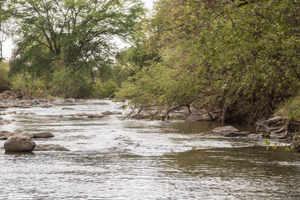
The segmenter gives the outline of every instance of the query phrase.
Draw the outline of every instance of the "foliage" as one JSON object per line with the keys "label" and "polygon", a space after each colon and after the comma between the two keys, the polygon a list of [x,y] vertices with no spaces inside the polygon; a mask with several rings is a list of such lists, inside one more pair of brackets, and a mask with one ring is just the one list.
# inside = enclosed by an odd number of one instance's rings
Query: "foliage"
{"label": "foliage", "polygon": [[[159,52],[160,59],[148,61],[144,68],[135,73],[128,83],[124,84],[118,95],[131,98],[134,103],[145,106],[158,105],[167,109],[177,105],[184,106],[205,106],[208,110],[221,109],[225,112],[224,118],[229,120],[254,122],[256,119],[268,116],[283,100],[292,96],[296,93],[299,87],[300,70],[299,66],[300,50],[299,28],[300,18],[298,10],[300,2],[287,0],[265,1],[210,1],[202,0],[198,1],[188,0],[183,1],[167,0],[159,0],[155,8],[155,13],[149,26],[143,44],[157,43],[155,52]],[[134,66],[130,60],[143,60],[143,55],[130,54],[131,59],[127,59],[130,66]]]}
{"label": "foliage", "polygon": [[97,79],[94,85],[95,97],[100,98],[109,97],[113,97],[115,92],[117,91],[118,87],[117,83],[112,80],[107,81],[105,82],[101,82],[101,80]]}
{"label": "foliage", "polygon": [[290,99],[282,104],[275,113],[274,115],[281,116],[285,116],[291,119],[299,119],[300,117],[300,97],[298,96],[295,97]]}
{"label": "foliage", "polygon": [[11,90],[20,92],[23,95],[21,96],[34,97],[45,97],[46,88],[44,82],[43,78],[36,78],[31,75],[27,73],[23,73],[25,74],[19,74],[12,77],[11,88]]}
{"label": "foliage", "polygon": [[8,63],[2,62],[0,64],[0,92],[5,91],[3,90],[8,90],[10,86],[10,78],[8,76],[9,68]]}
{"label": "foliage", "polygon": [[[50,64],[52,59],[58,59],[64,61],[66,67],[70,67],[74,70],[85,68],[91,70],[95,67],[99,67],[103,63],[110,62],[114,47],[111,42],[114,37],[118,37],[124,40],[132,31],[136,20],[143,11],[141,4],[138,0],[103,1],[97,0],[91,0],[81,1],[73,0],[69,1],[61,0],[48,0],[44,1],[36,0],[12,0],[7,2],[3,14],[15,19],[18,24],[18,28],[17,32],[20,38],[17,45],[21,54],[18,60],[23,61],[15,66],[14,70],[21,70],[27,67],[38,69],[39,67],[38,59],[45,59],[44,64]],[[38,57],[33,53],[38,53]]]}
{"label": "foliage", "polygon": [[[263,142],[265,145],[266,146],[266,150],[269,150],[271,146],[272,151],[274,151],[280,146],[282,146],[282,143],[277,144],[276,142],[274,145],[270,146],[270,141],[268,140],[264,140]],[[286,146],[285,150],[287,151],[291,151],[295,149],[294,147]]]}
{"label": "foliage", "polygon": [[80,70],[74,71],[71,69],[67,68],[60,62],[53,62],[52,64],[54,71],[52,75],[51,79],[48,84],[49,86],[49,90],[48,92],[52,95],[57,96],[61,96],[66,98],[71,97],[78,98],[82,98],[91,96],[93,92],[92,87],[92,80],[90,79],[88,73],[90,72],[87,70]]}
{"label": "foliage", "polygon": [[[14,33],[17,46],[10,61],[12,74],[23,73],[28,73],[33,77],[39,78],[44,77],[53,94],[65,96],[82,97],[85,95],[90,95],[92,91],[92,83],[98,75],[103,79],[108,79],[107,75],[114,61],[114,56],[118,50],[115,45],[114,41],[119,40],[126,41],[134,30],[134,26],[145,11],[140,0],[42,0],[0,0],[2,7],[0,14],[0,21],[2,22],[10,20],[14,22],[15,28]],[[54,63],[60,63],[64,68],[58,68]]]}

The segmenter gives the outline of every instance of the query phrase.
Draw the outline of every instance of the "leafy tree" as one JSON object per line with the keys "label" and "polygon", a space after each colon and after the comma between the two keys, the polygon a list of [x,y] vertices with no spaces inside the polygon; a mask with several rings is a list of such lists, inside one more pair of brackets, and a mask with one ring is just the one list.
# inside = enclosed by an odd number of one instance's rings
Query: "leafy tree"
{"label": "leafy tree", "polygon": [[136,21],[143,12],[142,5],[139,0],[60,0],[11,0],[5,2],[3,15],[14,19],[18,26],[17,32],[18,36],[18,52],[15,57],[16,62],[13,67],[15,72],[25,70],[38,71],[40,67],[47,71],[51,71],[51,63],[55,60],[62,60],[65,66],[75,71],[82,69],[88,69],[92,75],[94,68],[100,67],[104,63],[112,62],[111,61],[115,48],[112,40],[117,38],[126,39],[131,32]]}
{"label": "leafy tree", "polygon": [[157,2],[152,22],[152,26],[148,34],[157,41],[162,62],[155,62],[134,77],[136,81],[132,83],[127,83],[119,94],[132,98],[135,103],[145,106],[158,105],[167,110],[181,106],[193,106],[205,107],[209,111],[222,110],[223,118],[241,121],[247,120],[250,122],[258,118],[264,117],[270,114],[282,100],[296,94],[299,83],[299,18],[298,10],[300,2],[284,0],[262,1],[222,1],[192,0],[179,1],[171,0],[161,0]]}

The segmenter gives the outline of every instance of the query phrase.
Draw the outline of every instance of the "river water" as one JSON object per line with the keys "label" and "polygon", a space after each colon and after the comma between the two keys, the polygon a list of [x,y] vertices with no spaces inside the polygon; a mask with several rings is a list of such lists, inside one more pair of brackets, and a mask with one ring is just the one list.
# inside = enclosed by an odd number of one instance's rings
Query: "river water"
{"label": "river water", "polygon": [[[0,150],[1,180],[0,188],[1,192],[0,199],[123,199],[127,200],[144,199],[255,199],[300,199],[300,154],[293,152],[288,152],[281,148],[274,151],[267,151],[261,146],[252,147],[256,144],[261,145],[263,140],[235,138],[226,138],[210,131],[221,124],[206,122],[163,121],[121,120],[115,115],[100,119],[74,118],[73,114],[100,114],[104,111],[117,111],[117,104],[110,101],[105,101],[110,105],[92,105],[97,100],[89,100],[80,102],[61,105],[58,104],[51,108],[32,108],[28,109],[12,108],[7,111],[26,112],[33,112],[28,115],[4,115],[4,119],[16,119],[14,123],[0,127],[1,130],[10,131],[20,129],[33,132],[40,131],[51,131],[56,137],[48,139],[35,139],[36,144],[59,144],[71,150],[66,152],[50,151],[35,152],[28,154],[5,154],[4,149]],[[49,117],[49,115],[64,115],[61,117]],[[62,110],[65,106],[75,110]],[[0,141],[2,147],[5,141]],[[191,147],[198,147],[194,151]]]}

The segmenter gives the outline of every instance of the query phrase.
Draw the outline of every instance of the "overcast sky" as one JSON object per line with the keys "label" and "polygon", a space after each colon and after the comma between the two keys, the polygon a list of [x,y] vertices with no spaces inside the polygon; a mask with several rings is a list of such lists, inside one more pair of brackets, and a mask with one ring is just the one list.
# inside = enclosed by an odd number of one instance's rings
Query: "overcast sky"
{"label": "overcast sky", "polygon": [[[10,39],[6,39],[5,43],[4,41],[3,44],[3,57],[8,61],[10,59],[13,47],[12,40]],[[140,0],[145,3],[146,8],[151,9],[152,9],[153,3],[156,0]]]}

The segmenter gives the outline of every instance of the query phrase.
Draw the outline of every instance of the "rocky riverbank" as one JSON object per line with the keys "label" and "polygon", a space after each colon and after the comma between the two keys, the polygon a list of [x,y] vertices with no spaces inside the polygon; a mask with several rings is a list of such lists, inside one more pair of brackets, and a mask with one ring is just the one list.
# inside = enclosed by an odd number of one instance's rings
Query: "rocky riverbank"
{"label": "rocky riverbank", "polygon": [[[296,149],[300,151],[300,142],[298,138],[300,134],[300,122],[296,120],[291,120],[284,117],[275,117],[273,118],[260,120],[255,124],[256,128],[256,132],[251,132],[240,131],[231,126],[225,126],[214,129],[213,132],[220,133],[225,137],[254,137],[278,140],[289,144]],[[62,105],[74,102],[82,101],[84,100],[70,99],[61,99],[57,98],[43,99],[38,99],[23,97],[19,94],[7,91],[0,94],[0,114],[3,118],[0,117],[0,126],[14,122],[14,120],[3,119],[5,115],[34,115],[36,114],[25,110],[31,108],[38,107],[48,109],[56,105]],[[183,119],[187,121],[216,121],[221,119],[222,111],[208,112],[204,108],[198,109],[193,107],[189,108],[183,107],[179,107],[169,112],[166,119]],[[4,131],[0,131],[0,140],[7,140],[11,137],[15,137],[14,141],[20,140],[16,144],[21,141],[33,140],[36,138],[44,138],[55,137],[55,135],[47,132],[31,133],[19,131],[10,132]],[[158,108],[153,107],[151,108],[143,108],[142,112],[131,113],[131,118],[140,119],[154,118],[157,119],[163,119],[163,114],[159,115],[156,115]],[[94,119],[107,117],[111,115],[123,115],[121,111],[106,111],[99,114],[88,114],[82,113],[72,114],[71,117],[76,118],[85,118]],[[54,146],[48,145],[40,146],[36,145],[32,150],[68,150],[63,147]],[[47,122],[58,121],[65,116],[62,115],[57,116],[55,115],[50,115],[42,121]],[[9,108],[19,108],[24,109],[24,111],[18,112],[14,111],[9,113],[7,110]],[[101,102],[94,102],[93,105],[101,105],[105,106],[108,103],[99,101]],[[67,106],[60,109],[70,111],[75,109]],[[125,103],[118,107],[123,110],[127,106]]]}
{"label": "rocky riverbank", "polygon": [[[23,97],[20,94],[9,91],[4,91],[6,92],[0,93],[0,114],[4,118],[0,118],[0,140],[7,140],[4,145],[4,149],[8,152],[20,152],[43,151],[69,151],[69,149],[56,144],[50,144],[36,145],[34,141],[37,138],[46,140],[56,136],[52,133],[48,132],[29,132],[18,130],[12,132],[6,131],[1,130],[1,126],[10,124],[16,120],[13,119],[11,120],[5,119],[4,115],[35,115],[35,113],[26,110],[35,107],[40,107],[45,109],[49,109],[57,105],[61,106],[61,105],[85,101],[71,98],[67,99],[53,98],[47,99],[43,99]],[[101,118],[106,117],[112,115],[120,115],[123,113],[119,111],[106,111],[99,114],[91,114],[79,113],[71,115],[71,117],[76,118],[90,118],[88,119]],[[57,115],[50,115],[42,121],[50,124],[53,121],[58,121],[64,117],[63,115],[55,116]],[[6,111],[10,108],[18,108],[25,110],[20,112],[12,111]],[[68,107],[62,107],[61,110],[70,111],[75,109]],[[105,102],[97,102],[93,105],[109,105]]]}
{"label": "rocky riverbank", "polygon": [[[252,132],[244,132],[237,129],[231,126],[227,126],[219,127],[211,131],[223,134],[224,137],[250,137],[270,139],[277,140],[280,142],[285,143],[289,145],[299,151],[300,151],[300,142],[299,138],[300,134],[300,120],[292,120],[285,117],[278,116],[273,118],[259,120],[255,125],[256,131]],[[130,113],[130,118],[139,119],[159,119],[157,120],[166,119],[183,119],[187,121],[220,121],[222,117],[222,111],[208,111],[204,108],[186,107],[178,107],[167,113],[166,111],[162,112],[158,112],[159,108],[154,106],[154,107],[141,108],[141,109],[135,112]]]}

